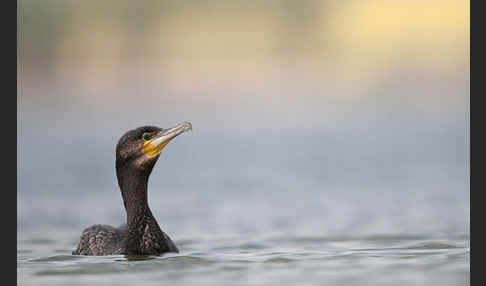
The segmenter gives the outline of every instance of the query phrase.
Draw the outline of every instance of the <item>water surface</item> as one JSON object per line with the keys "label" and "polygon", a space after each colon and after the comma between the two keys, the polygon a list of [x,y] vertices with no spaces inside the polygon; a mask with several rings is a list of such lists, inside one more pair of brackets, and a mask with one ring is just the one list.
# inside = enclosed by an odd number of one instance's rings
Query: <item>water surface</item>
{"label": "water surface", "polygon": [[[20,222],[17,258],[19,285],[141,285],[281,285],[469,285],[470,263],[469,235],[445,230],[440,232],[436,226],[428,225],[417,227],[409,222],[399,227],[385,227],[390,233],[380,232],[373,234],[365,229],[376,230],[380,220],[372,217],[367,207],[360,210],[361,214],[371,220],[361,219],[342,210],[342,218],[332,212],[333,208],[322,209],[320,217],[312,205],[324,205],[317,199],[307,201],[303,196],[297,204],[298,196],[280,195],[276,194],[264,196],[248,195],[206,195],[207,204],[199,202],[195,193],[184,193],[173,196],[173,203],[155,200],[151,206],[163,229],[167,231],[181,250],[180,254],[168,254],[161,256],[116,256],[92,257],[71,255],[82,228],[88,226],[78,222],[106,223],[116,225],[124,219],[123,211],[117,203],[117,193],[111,199],[79,200],[77,204],[68,200],[58,205],[63,214],[55,218],[34,208],[43,204],[40,198],[34,203],[26,198],[21,208],[26,208]],[[399,221],[399,217],[389,218],[380,221]],[[425,229],[437,230],[433,233],[419,233]],[[309,209],[294,207],[300,204],[308,205]],[[399,232],[403,227],[411,232]],[[384,206],[379,214],[386,213]]]}

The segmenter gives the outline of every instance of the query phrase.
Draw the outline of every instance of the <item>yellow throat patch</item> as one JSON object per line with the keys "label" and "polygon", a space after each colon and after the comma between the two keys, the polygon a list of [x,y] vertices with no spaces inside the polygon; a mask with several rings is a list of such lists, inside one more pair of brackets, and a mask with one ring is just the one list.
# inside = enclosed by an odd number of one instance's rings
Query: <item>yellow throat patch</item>
{"label": "yellow throat patch", "polygon": [[170,140],[167,141],[157,146],[156,146],[150,142],[153,140],[148,141],[144,142],[143,149],[143,151],[148,157],[152,157],[158,155],[161,151],[170,141]]}

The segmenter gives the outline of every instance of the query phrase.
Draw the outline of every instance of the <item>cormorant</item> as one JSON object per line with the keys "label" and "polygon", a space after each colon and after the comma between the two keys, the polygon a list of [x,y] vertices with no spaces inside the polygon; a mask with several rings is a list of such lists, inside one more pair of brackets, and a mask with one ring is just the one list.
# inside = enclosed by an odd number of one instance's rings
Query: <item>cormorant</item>
{"label": "cormorant", "polygon": [[118,228],[106,225],[94,225],[85,229],[82,233],[76,250],[72,251],[72,255],[112,255],[116,254],[137,255],[157,255],[168,252],[180,252],[168,235],[161,230],[148,205],[147,196],[148,179],[153,168],[160,155],[161,150],[174,138],[184,132],[192,129],[191,123],[184,122],[170,129],[164,129],[153,126],[144,126],[126,132],[120,139],[116,147],[116,173],[127,216],[127,223]]}

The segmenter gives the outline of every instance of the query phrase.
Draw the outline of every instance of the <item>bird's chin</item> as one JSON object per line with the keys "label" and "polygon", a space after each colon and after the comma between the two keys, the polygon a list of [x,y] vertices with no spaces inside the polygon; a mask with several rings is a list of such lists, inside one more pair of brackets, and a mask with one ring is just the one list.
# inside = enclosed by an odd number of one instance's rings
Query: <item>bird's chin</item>
{"label": "bird's chin", "polygon": [[133,163],[136,169],[140,170],[145,171],[148,169],[152,169],[155,164],[160,156],[160,151],[159,153],[153,156],[148,156],[144,154],[137,158]]}

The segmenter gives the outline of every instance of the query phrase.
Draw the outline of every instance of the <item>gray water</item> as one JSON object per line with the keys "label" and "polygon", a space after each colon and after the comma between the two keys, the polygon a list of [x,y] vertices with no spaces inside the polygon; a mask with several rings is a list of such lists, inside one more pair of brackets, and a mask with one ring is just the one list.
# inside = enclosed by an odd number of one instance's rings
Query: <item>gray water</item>
{"label": "gray water", "polygon": [[[188,285],[412,285],[469,285],[469,236],[446,233],[426,233],[399,231],[404,228],[414,229],[411,225],[400,225],[400,215],[396,214],[397,225],[386,226],[389,218],[373,217],[372,213],[380,213],[379,209],[392,212],[386,205],[354,209],[360,203],[353,200],[348,208],[334,208],[326,204],[324,196],[312,198],[274,194],[269,196],[256,191],[249,194],[228,196],[187,193],[150,203],[162,227],[174,240],[180,249],[180,253],[160,256],[136,257],[115,256],[99,257],[71,256],[81,230],[89,224],[109,222],[115,225],[125,216],[115,218],[121,209],[117,195],[113,191],[113,199],[98,197],[92,201],[72,199],[61,202],[56,206],[57,210],[46,210],[40,219],[25,215],[20,228],[18,251],[18,285],[163,285],[167,284]],[[50,205],[54,203],[49,199],[45,198],[21,205],[21,209],[28,213],[33,205]],[[430,225],[432,218],[416,219],[420,230],[437,229],[437,225]],[[380,224],[390,233],[368,234]],[[50,221],[50,225],[32,225],[38,220]]]}
{"label": "gray water", "polygon": [[[327,167],[327,172],[319,173],[319,164],[305,152],[287,156],[284,161],[276,153],[284,152],[272,143],[273,149],[265,147],[265,154],[247,155],[246,161],[232,157],[231,153],[245,149],[244,143],[236,143],[228,139],[229,150],[197,152],[198,148],[211,150],[200,137],[196,147],[193,141],[198,137],[196,132],[179,138],[168,147],[155,168],[149,186],[149,200],[152,210],[163,230],[167,232],[182,252],[158,257],[83,257],[71,255],[83,228],[96,223],[118,225],[124,222],[125,216],[113,169],[113,152],[97,152],[94,144],[82,144],[88,151],[83,158],[72,149],[55,156],[56,152],[32,154],[26,151],[22,157],[31,162],[22,169],[18,205],[18,233],[17,256],[19,285],[158,285],[162,284],[193,285],[449,285],[469,285],[469,211],[466,179],[458,174],[465,173],[453,165],[446,168],[403,164],[399,170],[408,174],[406,179],[396,173],[396,169],[381,168],[379,180],[356,163],[347,173],[337,168]],[[325,160],[339,162],[338,157],[349,162],[352,156],[330,153]],[[206,168],[190,162],[207,162]],[[432,180],[443,181],[433,185]],[[63,158],[76,158],[75,162]]]}
{"label": "gray water", "polygon": [[[230,93],[215,105],[196,97],[159,98],[150,96],[150,90],[140,92],[144,97],[128,96],[133,90],[120,91],[115,103],[108,97],[77,95],[75,89],[42,88],[25,85],[19,102],[18,149],[17,277],[19,285],[372,285],[470,285],[469,202],[467,83],[461,82],[457,89],[443,88],[462,102],[445,111],[422,113],[415,104],[401,102],[400,94],[420,94],[424,89],[419,86],[390,86],[390,99],[375,95],[353,102],[339,101],[325,97],[296,99],[294,107],[305,107],[305,112],[269,112],[274,103],[260,100],[246,109],[237,107],[253,94],[251,89],[220,91]],[[168,127],[185,120],[193,122],[193,131],[180,136],[165,148],[151,176],[149,184],[149,204],[161,227],[174,240],[181,253],[157,257],[84,257],[71,255],[84,228],[99,223],[117,226],[124,222],[125,215],[114,171],[114,147],[119,137],[129,128],[147,124]],[[282,90],[282,98],[298,91]],[[437,98],[438,109],[448,107]]]}
{"label": "gray water", "polygon": [[[112,175],[113,185],[94,194],[91,189],[60,189],[58,194],[49,196],[34,195],[20,196],[17,256],[19,285],[260,285],[469,285],[469,246],[467,206],[438,199],[439,195],[420,198],[419,194],[402,189],[388,194],[369,190],[327,186],[326,190],[319,191],[319,186],[303,182],[300,188],[289,179],[286,188],[271,180],[245,184],[237,181],[219,182],[195,188],[196,182],[182,179],[170,188],[164,188],[164,174],[162,164],[170,158],[161,158],[149,187],[150,205],[161,226],[178,245],[181,253],[146,257],[109,256],[105,257],[71,256],[83,228],[96,223],[121,224],[125,218],[119,193]],[[209,190],[218,183],[223,189]],[[61,192],[76,192],[75,197]],[[177,191],[175,185],[186,186]],[[269,173],[261,177],[273,178]]]}

